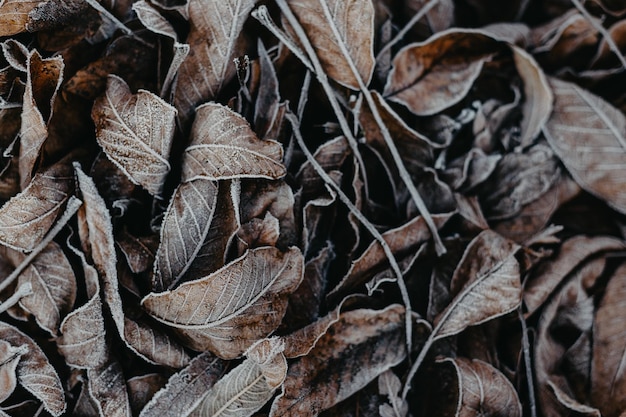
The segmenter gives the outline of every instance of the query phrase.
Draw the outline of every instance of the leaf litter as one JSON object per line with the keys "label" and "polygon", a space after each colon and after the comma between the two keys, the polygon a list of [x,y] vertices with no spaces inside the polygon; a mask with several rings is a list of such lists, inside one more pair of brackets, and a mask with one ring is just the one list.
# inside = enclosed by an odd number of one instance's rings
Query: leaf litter
{"label": "leaf litter", "polygon": [[387,416],[622,416],[626,414],[626,305],[626,174],[625,6],[617,1],[512,2],[494,7],[493,2],[424,0],[147,0],[120,2],[30,1],[0,0],[0,416]]}

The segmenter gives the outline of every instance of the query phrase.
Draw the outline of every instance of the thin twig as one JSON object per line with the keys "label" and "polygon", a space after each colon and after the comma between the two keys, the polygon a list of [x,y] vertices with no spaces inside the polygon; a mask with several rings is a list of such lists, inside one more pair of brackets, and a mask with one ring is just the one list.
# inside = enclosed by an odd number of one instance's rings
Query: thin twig
{"label": "thin twig", "polygon": [[57,221],[44,238],[15,269],[15,270],[0,283],[0,292],[1,292],[11,285],[38,255],[54,238],[64,227],[83,203],[78,198],[71,196],[68,202],[64,213]]}
{"label": "thin twig", "polygon": [[404,164],[391,135],[379,112],[371,93],[364,83],[356,66],[336,26],[329,8],[325,0],[318,0],[320,4],[338,45],[359,85],[359,87],[366,100],[374,118],[381,132],[398,170],[400,177],[405,184],[418,210],[424,219],[432,235],[438,256],[444,254],[446,249],[438,233],[438,230],[421,196],[415,186]]}
{"label": "thin twig", "polygon": [[402,272],[391,249],[380,233],[365,216],[350,200],[341,189],[331,178],[319,164],[307,147],[301,134],[300,129],[299,121],[293,114],[288,112],[286,116],[292,126],[294,135],[299,146],[312,166],[325,183],[334,189],[340,199],[352,213],[378,242],[381,246],[397,278],[397,282],[405,307],[405,321],[406,331],[407,355],[410,355],[412,348],[412,310],[409,296]]}
{"label": "thin twig", "polygon": [[600,23],[596,22],[589,12],[585,8],[579,0],[571,0],[572,4],[578,9],[585,18],[595,29],[599,31],[607,43],[612,52],[616,55],[622,66],[622,67],[626,69],[626,60],[622,54],[619,48],[615,43],[606,29]]}
{"label": "thin twig", "polygon": [[12,307],[16,304],[24,297],[33,294],[32,284],[30,282],[26,282],[18,287],[17,289],[10,297],[0,304],[0,314]]}
{"label": "thin twig", "polygon": [[521,305],[518,309],[518,316],[522,329],[522,347],[524,359],[524,363],[526,374],[529,404],[531,417],[537,417],[537,412],[534,388],[530,350],[530,345],[528,337],[528,331]]}
{"label": "thin twig", "polygon": [[90,6],[96,10],[106,19],[112,22],[117,28],[121,30],[127,35],[133,35],[133,32],[124,24],[120,21],[110,12],[105,8],[96,0],[85,0]]}
{"label": "thin twig", "polygon": [[376,62],[380,59],[382,55],[395,45],[398,42],[403,39],[406,34],[409,30],[431,10],[440,0],[431,0],[422,7],[398,33],[395,37],[382,48],[378,53],[376,57]]}

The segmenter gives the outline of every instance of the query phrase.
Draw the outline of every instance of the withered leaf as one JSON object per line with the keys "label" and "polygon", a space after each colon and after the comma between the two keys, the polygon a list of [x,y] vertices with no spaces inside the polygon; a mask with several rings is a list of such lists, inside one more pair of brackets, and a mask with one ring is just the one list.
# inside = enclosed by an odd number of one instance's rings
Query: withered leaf
{"label": "withered leaf", "polygon": [[595,315],[593,327],[593,357],[591,367],[591,392],[592,404],[600,410],[603,416],[609,417],[613,416],[617,417],[626,407],[626,374],[623,363],[626,352],[626,328],[624,324],[622,312],[626,295],[626,266],[623,265],[615,271],[606,288],[604,295]]}
{"label": "withered leaf", "polygon": [[[360,84],[353,73],[348,58],[352,61],[364,85],[368,85],[372,78],[375,62],[373,53],[374,33],[374,8],[371,0],[329,0],[323,1],[291,0],[287,3],[298,19],[313,46],[324,69],[330,78],[347,87],[358,90]],[[339,40],[335,35],[335,31],[341,36]],[[348,53],[348,57],[343,53],[344,48]]]}
{"label": "withered leaf", "polygon": [[204,102],[216,98],[223,86],[229,82],[236,75],[236,68],[232,61],[235,57],[243,55],[243,41],[240,36],[243,26],[256,2],[255,0],[230,0],[217,2],[209,0],[190,0],[187,6],[191,28],[187,40],[190,47],[189,54],[180,67],[177,79],[174,95],[174,105],[178,109],[180,118],[185,122],[193,115],[195,107]]}
{"label": "withered leaf", "polygon": [[278,327],[286,311],[288,295],[297,288],[303,277],[303,256],[297,248],[291,248],[284,254],[272,246],[248,251],[241,257],[206,277],[184,283],[174,290],[161,293],[151,293],[142,300],[143,307],[158,320],[176,329],[183,336],[190,347],[197,350],[210,350],[222,358],[231,359],[239,356],[256,341],[268,335]]}
{"label": "withered leaf", "polygon": [[517,308],[521,302],[521,289],[519,265],[514,256],[519,248],[517,244],[504,238],[489,229],[481,233],[470,243],[454,273],[451,283],[452,290],[456,295],[446,309],[435,318],[433,333],[437,339],[456,334],[468,327],[482,323],[510,312]]}
{"label": "withered leaf", "polygon": [[26,25],[29,21],[29,12],[35,8],[40,2],[40,0],[6,0],[0,3],[0,36],[8,36],[20,33],[26,31]]}
{"label": "withered leaf", "polygon": [[141,185],[153,195],[160,197],[166,175],[170,171],[169,156],[171,144],[174,136],[176,110],[160,98],[149,91],[139,90],[137,94],[132,94],[127,84],[119,77],[112,75],[108,79],[105,95],[96,100],[92,109],[92,117],[96,125],[96,138],[108,157],[135,183]]}
{"label": "withered leaf", "polygon": [[17,385],[17,381],[16,368],[22,356],[28,352],[27,346],[13,346],[6,341],[0,339],[0,403],[7,399],[13,392]]}
{"label": "withered leaf", "polygon": [[209,353],[205,352],[191,360],[188,366],[172,376],[165,387],[156,393],[140,413],[140,417],[178,417],[189,414],[198,404],[219,378],[223,375],[227,363]]}
{"label": "withered leaf", "polygon": [[[33,294],[22,298],[19,305],[33,315],[40,326],[52,334],[56,335],[62,319],[74,305],[77,289],[76,279],[70,263],[58,244],[51,242],[45,247],[20,275],[18,279],[18,284],[29,282],[33,288]],[[24,255],[16,257],[23,260]]]}
{"label": "withered leaf", "polygon": [[47,125],[52,115],[53,104],[58,90],[63,79],[64,62],[61,56],[43,59],[37,51],[33,50],[28,56],[27,65],[27,75],[26,88],[24,94],[21,131],[20,132],[19,168],[21,187],[25,188],[31,180],[31,175],[41,151],[43,145],[48,135]]}
{"label": "withered leaf", "polygon": [[128,317],[124,317],[124,331],[125,339],[132,349],[140,353],[142,357],[154,364],[164,365],[176,369],[182,368],[188,364],[191,359],[188,353],[168,335],[146,322],[138,320],[132,320]]}
{"label": "withered leaf", "polygon": [[455,366],[459,379],[459,403],[460,407],[457,414],[458,417],[496,416],[509,417],[522,417],[522,407],[515,388],[507,378],[499,371],[488,363],[476,359],[471,360],[459,357],[455,359],[445,359]]}
{"label": "withered leaf", "polygon": [[270,400],[275,391],[284,381],[287,371],[287,362],[282,352],[284,346],[279,338],[261,340],[250,348],[246,353],[247,358],[239,365],[218,381],[208,392],[202,401],[189,417],[247,417],[252,415]]}
{"label": "withered leaf", "polygon": [[546,138],[567,169],[581,187],[592,194],[602,199],[610,206],[622,213],[626,213],[626,195],[619,190],[624,189],[624,178],[620,171],[626,162],[626,116],[602,99],[586,91],[574,84],[556,79],[550,77],[549,82],[553,90],[555,98],[554,110],[544,129]]}
{"label": "withered leaf", "polygon": [[310,352],[290,365],[283,387],[283,391],[272,404],[271,416],[314,416],[338,403],[358,391],[382,373],[401,362],[406,356],[404,336],[404,307],[397,305],[393,305],[379,311],[365,309],[355,310],[341,314],[339,321],[333,324]]}
{"label": "withered leaf", "polygon": [[407,106],[416,115],[433,115],[455,104],[464,98],[480,73],[484,64],[498,51],[498,44],[496,40],[477,30],[463,29],[453,29],[436,34],[425,42],[408,45],[394,57],[392,70],[388,77],[384,93],[384,97]]}
{"label": "withered leaf", "polygon": [[171,24],[164,16],[160,14],[158,10],[149,3],[144,0],[141,0],[133,3],[132,8],[137,14],[137,16],[144,26],[154,32],[170,38],[177,41],[177,36],[176,32]]}
{"label": "withered leaf", "polygon": [[381,417],[406,417],[408,413],[408,403],[405,399],[404,401],[399,397],[399,393],[402,386],[400,379],[391,370],[387,370],[378,377],[379,394],[388,396],[389,404],[384,404],[380,406],[379,410]]}
{"label": "withered leaf", "polygon": [[241,115],[218,103],[207,103],[197,108],[196,114],[191,133],[191,145],[185,150],[183,162],[183,181],[190,181],[197,178],[202,178],[214,180],[234,178],[259,178],[276,179],[285,175],[285,168],[282,162],[283,153],[282,146],[276,141],[258,139],[246,120]]}
{"label": "withered leaf", "polygon": [[73,177],[70,166],[60,162],[34,175],[27,188],[0,207],[0,243],[15,249],[23,251],[30,251],[40,242],[54,223],[63,206],[73,189]]}
{"label": "withered leaf", "polygon": [[163,388],[167,381],[167,379],[161,373],[151,373],[127,379],[126,384],[128,389],[130,404],[134,415],[138,415],[141,411],[154,395],[158,391]]}
{"label": "withered leaf", "polygon": [[28,336],[9,324],[0,322],[0,339],[9,343],[14,346],[27,346],[27,351],[22,356],[16,368],[18,382],[28,391],[43,403],[44,409],[55,417],[64,413],[66,408],[66,404],[64,392],[61,382],[57,373],[50,363],[42,350],[35,341]]}
{"label": "withered leaf", "polygon": [[101,367],[87,370],[88,384],[88,391],[90,396],[95,403],[100,417],[131,417],[132,415],[125,381],[121,366],[117,361],[113,360]]}

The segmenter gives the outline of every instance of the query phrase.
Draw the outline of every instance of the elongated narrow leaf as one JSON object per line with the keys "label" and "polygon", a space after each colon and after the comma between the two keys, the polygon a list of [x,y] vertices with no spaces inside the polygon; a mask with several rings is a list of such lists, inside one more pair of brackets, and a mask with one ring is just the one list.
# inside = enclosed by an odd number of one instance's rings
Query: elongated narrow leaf
{"label": "elongated narrow leaf", "polygon": [[521,288],[519,266],[514,256],[519,248],[515,243],[504,238],[492,231],[486,230],[480,234],[471,242],[466,251],[452,278],[451,287],[457,293],[446,309],[435,318],[433,331],[438,339],[459,333],[469,326],[473,326],[503,315],[512,311],[519,306],[521,299]]}
{"label": "elongated narrow leaf", "polygon": [[43,403],[45,409],[54,416],[58,416],[64,413],[66,407],[66,403],[63,388],[58,375],[37,343],[28,336],[9,324],[0,322],[0,339],[8,342],[14,346],[27,346],[28,351],[24,353],[17,367],[17,374],[18,382],[28,391]]}
{"label": "elongated narrow leaf", "polygon": [[170,149],[174,134],[176,110],[156,95],[142,89],[136,94],[132,94],[127,84],[119,77],[112,75],[108,79],[105,95],[96,100],[92,109],[92,117],[96,125],[96,137],[106,154],[135,184],[139,184],[155,196],[160,196],[166,176],[170,169],[169,158]]}
{"label": "elongated narrow leaf", "polygon": [[73,177],[70,166],[59,163],[35,175],[27,188],[0,207],[0,243],[18,250],[30,251],[40,242],[54,223],[64,204],[68,198],[73,188]]}
{"label": "elongated narrow leaf", "polygon": [[279,339],[267,339],[259,342],[246,353],[247,357],[242,363],[218,381],[210,390],[194,412],[189,415],[193,417],[247,417],[252,415],[271,399],[276,389],[284,382],[287,371],[287,363],[282,351],[283,345]]}
{"label": "elongated narrow leaf", "polygon": [[244,118],[223,105],[215,103],[208,103],[198,107],[196,116],[191,133],[191,145],[185,150],[183,162],[183,181],[190,181],[197,178],[203,178],[213,180],[236,178],[259,178],[276,179],[284,176],[286,171],[282,162],[283,152],[282,147],[278,142],[271,140],[259,140]]}
{"label": "elongated narrow leaf", "polygon": [[626,326],[622,318],[625,310],[626,290],[626,266],[622,265],[614,273],[607,286],[604,296],[596,313],[593,328],[593,346],[591,383],[592,391],[592,403],[601,411],[603,416],[618,416],[626,406],[626,370],[623,365],[626,357]]}
{"label": "elongated narrow leaf", "polygon": [[[344,86],[354,89],[359,91],[359,83],[351,69],[345,54],[343,53],[341,43],[347,51],[365,85],[369,84],[372,77],[375,63],[373,52],[374,34],[374,8],[371,0],[324,0],[320,1],[298,0],[290,0],[289,5],[301,24],[314,48],[322,65],[328,76]],[[340,40],[334,35],[332,25],[340,36]]]}
{"label": "elongated narrow leaf", "polygon": [[75,276],[69,261],[57,243],[51,242],[46,247],[20,275],[18,279],[19,284],[29,282],[33,288],[33,294],[20,299],[20,305],[34,316],[40,326],[52,334],[56,335],[62,319],[70,310],[73,306],[76,298],[77,286]]}
{"label": "elongated narrow leaf", "polygon": [[626,195],[623,191],[626,186],[626,178],[621,171],[626,164],[626,116],[604,100],[586,91],[574,84],[556,79],[550,77],[549,82],[555,97],[554,110],[545,127],[544,132],[547,140],[573,177],[582,188],[602,199],[609,205],[622,213],[626,213]]}
{"label": "elongated narrow leaf", "polygon": [[132,415],[125,381],[121,366],[117,361],[111,361],[101,367],[87,370],[88,384],[88,391],[90,396],[95,403],[100,417],[131,417]]}
{"label": "elongated narrow leaf", "polygon": [[187,42],[190,46],[190,53],[180,67],[174,95],[174,103],[179,112],[182,120],[186,121],[193,115],[195,107],[216,97],[224,85],[235,76],[236,68],[233,62],[233,58],[243,55],[242,41],[239,36],[243,26],[256,2],[255,0],[227,0],[223,1],[203,0],[190,0],[188,5],[189,19],[191,26]]}
{"label": "elongated narrow leaf", "polygon": [[140,413],[140,417],[177,417],[186,416],[193,411],[219,378],[223,375],[227,363],[208,352],[204,352],[190,361],[189,365],[171,377],[164,388],[157,392]]}
{"label": "elongated narrow leaf", "polygon": [[404,336],[404,307],[397,305],[393,305],[381,311],[362,309],[343,313],[338,321],[332,324],[310,352],[290,365],[282,392],[273,403],[270,416],[275,417],[296,416],[300,417],[315,416],[357,392],[381,374],[402,361],[406,356]]}
{"label": "elongated narrow leaf", "polygon": [[393,61],[393,67],[388,77],[384,93],[386,98],[405,105],[416,115],[433,115],[455,104],[464,98],[480,73],[484,64],[498,49],[497,41],[478,30],[455,29],[438,33],[424,42],[408,45],[397,54]]}
{"label": "elongated narrow leaf", "polygon": [[240,258],[204,278],[184,283],[174,290],[161,293],[151,293],[142,300],[142,304],[147,311],[158,320],[177,329],[180,334],[184,337],[191,348],[199,350],[210,350],[222,358],[229,359],[238,357],[254,342],[268,335],[278,327],[286,310],[288,297],[299,285],[303,276],[303,256],[297,248],[291,248],[285,254],[272,247],[249,250]]}

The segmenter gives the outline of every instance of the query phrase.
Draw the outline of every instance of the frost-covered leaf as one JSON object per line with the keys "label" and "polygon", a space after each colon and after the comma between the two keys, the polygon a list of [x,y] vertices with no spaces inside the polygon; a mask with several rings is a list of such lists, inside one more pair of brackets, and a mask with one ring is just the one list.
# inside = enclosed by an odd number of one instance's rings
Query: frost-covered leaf
{"label": "frost-covered leaf", "polygon": [[105,95],[96,100],[92,109],[92,117],[96,126],[96,138],[108,157],[135,183],[141,185],[153,195],[160,197],[166,176],[170,170],[169,155],[174,134],[176,110],[162,99],[147,90],[139,90],[136,94],[132,94],[126,82],[117,76],[111,75],[108,79]]}
{"label": "frost-covered leaf", "polygon": [[26,31],[26,26],[29,21],[29,12],[33,10],[40,2],[40,0],[7,0],[0,2],[0,36],[8,36],[20,33]]}
{"label": "frost-covered leaf", "polygon": [[197,178],[216,180],[234,178],[259,178],[276,179],[285,175],[285,168],[282,162],[283,153],[282,146],[276,141],[258,139],[246,120],[241,115],[218,103],[207,103],[197,108],[196,116],[191,133],[191,144],[185,151],[183,159],[183,181],[187,182]]}
{"label": "frost-covered leaf", "polygon": [[100,367],[87,370],[88,384],[88,391],[91,398],[95,403],[98,412],[100,417],[131,417],[132,415],[125,381],[121,366],[117,361],[112,360],[108,363]]}
{"label": "frost-covered leaf", "polygon": [[297,248],[290,248],[285,254],[272,247],[265,247],[248,251],[241,257],[208,276],[196,280],[183,283],[176,289],[160,293],[151,293],[142,300],[143,307],[156,319],[176,329],[190,347],[197,350],[210,350],[222,358],[231,359],[239,356],[256,341],[268,335],[278,327],[286,311],[288,297],[298,286],[302,280],[304,265],[302,254]]}
{"label": "frost-covered leaf", "polygon": [[23,355],[28,352],[27,346],[14,346],[4,340],[0,340],[0,402],[4,402],[13,392],[17,385],[17,381],[16,368],[22,356]]}

